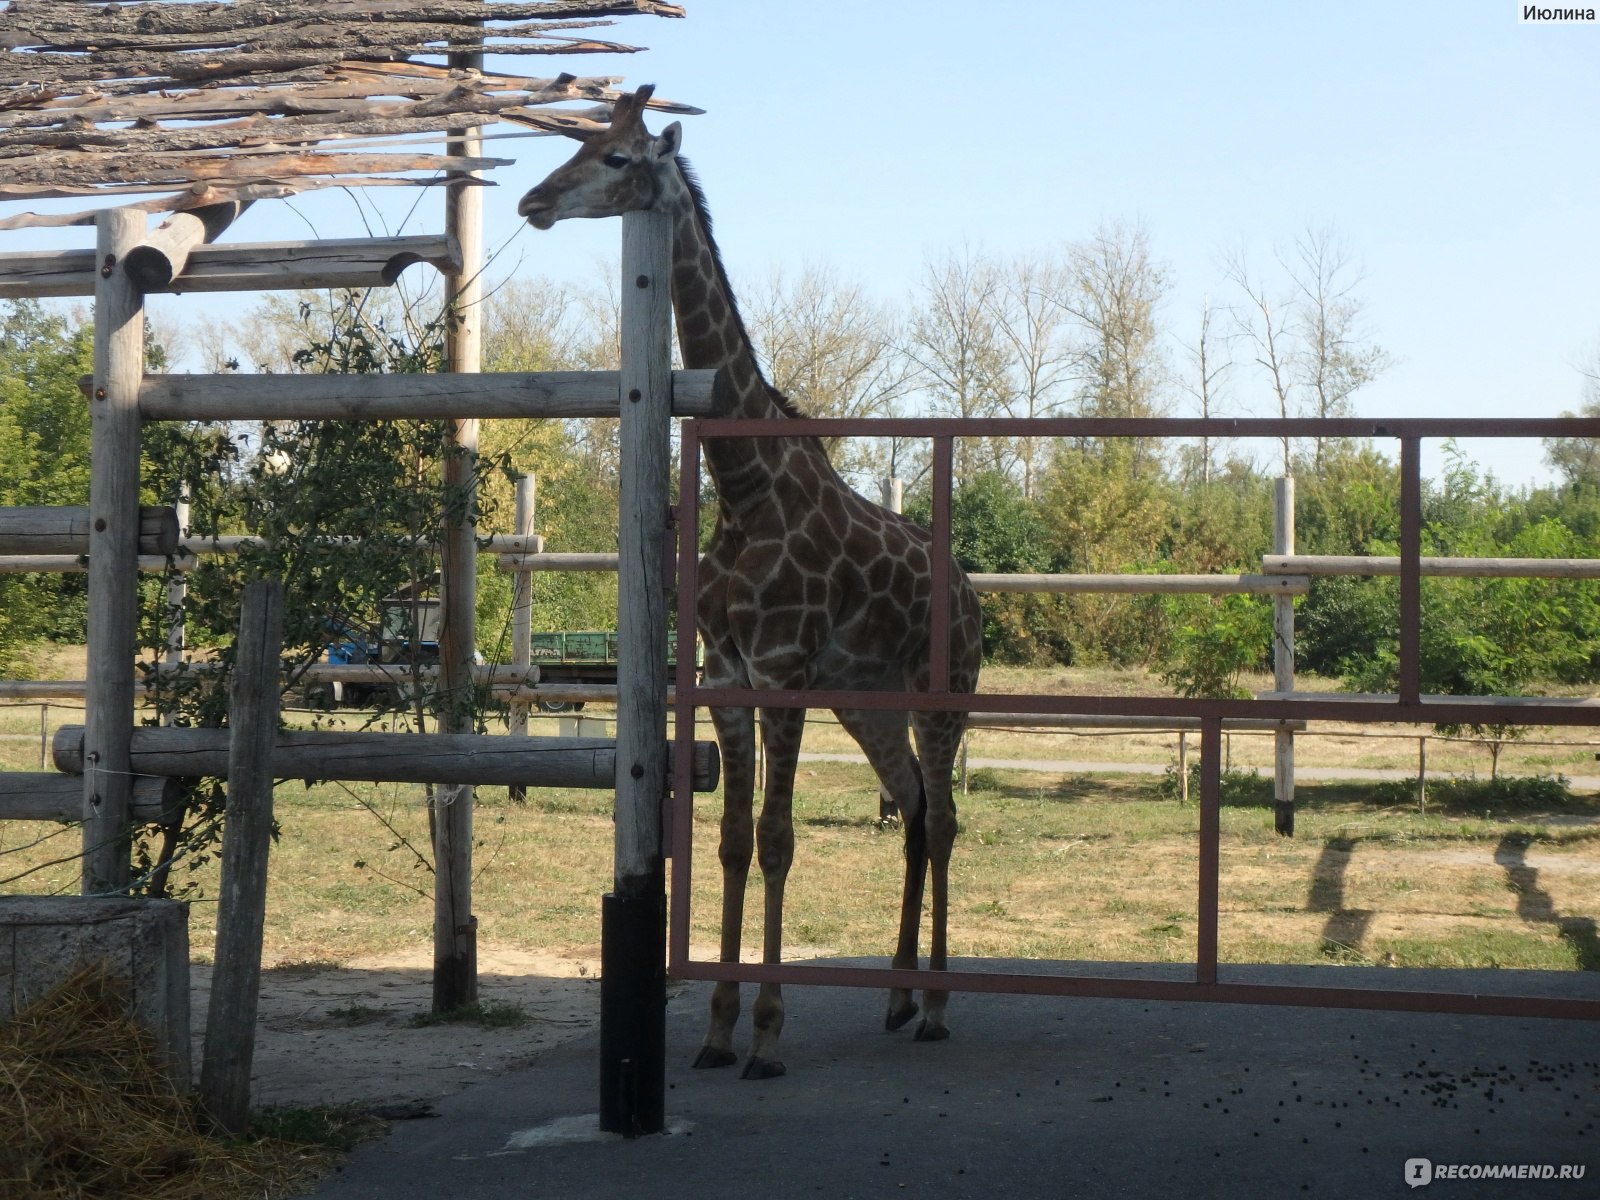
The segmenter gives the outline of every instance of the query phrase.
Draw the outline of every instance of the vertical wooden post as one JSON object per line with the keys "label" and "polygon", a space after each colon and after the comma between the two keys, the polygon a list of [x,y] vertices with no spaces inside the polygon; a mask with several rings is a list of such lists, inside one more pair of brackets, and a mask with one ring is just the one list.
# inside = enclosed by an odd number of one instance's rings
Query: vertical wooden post
{"label": "vertical wooden post", "polygon": [[614,891],[603,902],[602,949],[600,1128],[630,1136],[662,1131],[665,1123],[665,946],[666,920],[662,809],[668,786],[666,727],[666,581],[663,548],[669,535],[671,221],[665,213],[645,211],[624,214],[622,251],[621,482],[619,523],[618,668]]}
{"label": "vertical wooden post", "polygon": [[91,452],[88,630],[82,887],[85,895],[126,891],[130,876],[129,847],[130,745],[134,716],[134,662],[137,620],[140,430],[138,394],[143,372],[144,340],[143,298],[126,271],[125,256],[144,239],[145,216],[136,210],[110,209],[98,214],[95,291],[95,368],[90,400]]}
{"label": "vertical wooden post", "polygon": [[[511,663],[525,671],[531,664],[532,606],[533,572],[521,570],[513,574]],[[532,473],[518,477],[515,490],[515,534],[521,537],[532,536],[535,524],[536,481]],[[508,720],[508,732],[512,735],[526,735],[528,730],[529,705],[524,701],[512,701]],[[509,787],[509,798],[516,803],[525,803],[526,791],[520,784]]]}
{"label": "vertical wooden post", "polygon": [[45,771],[48,766],[48,740],[49,705],[47,701],[41,705],[40,718],[40,748],[39,767],[40,771]]}
{"label": "vertical wooden post", "polygon": [[[440,713],[440,726],[448,733],[472,732],[475,722],[473,669],[475,660],[476,538],[472,512],[479,430],[476,419],[450,421],[441,476],[448,507],[441,539],[441,600],[440,667],[444,701]],[[469,784],[435,788],[434,835],[435,888],[433,1012],[444,1012],[470,1005],[477,1000],[476,919],[472,910],[472,841],[474,790]],[[462,272],[446,279],[446,300],[451,309],[446,339],[447,370],[455,374],[481,371],[484,248],[482,187],[471,183],[451,183],[446,186],[446,232],[461,246]],[[477,156],[482,150],[481,133],[470,131],[454,134],[446,144],[451,155]],[[453,69],[482,71],[482,54],[458,54],[448,58]]]}
{"label": "vertical wooden post", "polygon": [[229,772],[215,959],[200,1079],[201,1102],[217,1125],[231,1134],[243,1134],[248,1127],[249,1093],[259,992],[269,847],[271,842],[273,784],[272,761],[279,720],[283,585],[277,580],[254,580],[245,586],[230,698]]}
{"label": "vertical wooden post", "polygon": [[[1292,730],[1281,728],[1274,733],[1274,819],[1276,832],[1283,836],[1294,836],[1294,744],[1295,736]],[[1289,595],[1276,595],[1273,600],[1273,631],[1274,689],[1281,693],[1293,692],[1295,681],[1294,598]],[[1289,475],[1275,480],[1274,554],[1289,555],[1295,553],[1295,526],[1294,481]]]}

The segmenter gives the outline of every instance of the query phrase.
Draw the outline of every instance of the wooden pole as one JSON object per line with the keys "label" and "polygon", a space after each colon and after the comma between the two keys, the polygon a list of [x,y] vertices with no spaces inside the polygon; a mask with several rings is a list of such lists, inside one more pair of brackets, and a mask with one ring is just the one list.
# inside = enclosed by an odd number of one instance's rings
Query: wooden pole
{"label": "wooden pole", "polygon": [[193,250],[199,245],[213,242],[252,202],[233,200],[188,211],[174,213],[148,235],[128,256],[129,270],[142,292],[166,291],[183,271]]}
{"label": "wooden pole", "polygon": [[[519,781],[538,787],[615,789],[618,773],[616,744],[613,739],[532,737],[515,739],[468,734],[423,734],[319,730],[283,732],[275,744],[274,758],[282,777],[294,779],[427,783],[456,781],[503,786]],[[219,729],[141,727],[132,732],[131,759],[138,774],[162,777],[228,776],[227,733]],[[67,774],[83,774],[83,725],[66,725],[57,730],[52,742],[54,766]],[[693,742],[692,773],[695,791],[715,789],[720,765],[714,741]]]}
{"label": "wooden pole", "polygon": [[[531,664],[532,608],[532,572],[520,571],[513,574],[512,620],[512,665],[525,671]],[[528,473],[518,477],[515,493],[515,535],[532,537],[535,525],[536,481],[534,474]],[[511,735],[526,736],[528,732],[529,704],[524,701],[513,701],[509,711],[508,730]],[[514,784],[509,791],[509,799],[516,803],[525,803],[527,789],[521,784]]]}
{"label": "wooden pole", "polygon": [[[1295,735],[1291,729],[1281,728],[1274,733],[1274,820],[1276,833],[1292,838],[1294,831],[1294,755]],[[1280,594],[1273,598],[1273,641],[1274,689],[1280,693],[1293,691],[1295,679],[1294,596]],[[1295,543],[1294,479],[1288,475],[1275,480],[1274,554],[1293,555]]]}
{"label": "wooden pole", "polygon": [[[0,555],[79,555],[88,553],[91,518],[88,507],[0,507]],[[176,553],[179,542],[179,523],[171,508],[146,506],[140,508],[138,518],[139,555],[162,556]]]}
{"label": "wooden pole", "polygon": [[95,365],[90,394],[91,454],[86,715],[83,846],[82,888],[85,894],[125,892],[130,880],[129,805],[131,782],[129,747],[134,718],[134,663],[138,599],[140,421],[138,403],[144,356],[144,299],[127,273],[124,257],[143,240],[145,222],[142,212],[110,208],[97,217],[95,315]]}
{"label": "wooden pole", "polygon": [[229,781],[218,912],[216,951],[200,1079],[201,1104],[220,1128],[233,1135],[244,1134],[249,1124],[249,1091],[259,993],[269,847],[272,833],[273,755],[279,718],[279,664],[282,642],[283,584],[275,580],[254,580],[245,587],[230,699]]}
{"label": "wooden pole", "polygon": [[614,889],[603,901],[600,1125],[602,1130],[634,1136],[664,1129],[666,908],[662,809],[668,791],[666,619],[668,582],[663,561],[669,546],[671,375],[671,222],[666,214],[641,210],[623,215],[621,332],[622,360],[621,483],[619,526],[618,677]]}
{"label": "wooden pole", "polygon": [[[472,674],[475,656],[476,544],[472,512],[479,434],[477,418],[450,421],[441,478],[448,505],[441,546],[441,612],[440,655],[446,699],[439,719],[446,733],[464,733],[474,726],[476,706]],[[440,1013],[468,1006],[477,1000],[476,918],[472,910],[472,838],[474,793],[471,784],[458,784],[437,789],[433,815],[435,891],[433,1012]],[[482,368],[483,189],[476,183],[453,182],[446,187],[446,234],[460,246],[460,273],[446,276],[446,298],[451,310],[446,346],[447,368],[451,374],[477,374]],[[483,145],[478,131],[462,131],[447,140],[447,153],[477,158]],[[452,54],[449,61],[453,70],[482,71],[482,54]],[[457,179],[477,179],[470,171]]]}

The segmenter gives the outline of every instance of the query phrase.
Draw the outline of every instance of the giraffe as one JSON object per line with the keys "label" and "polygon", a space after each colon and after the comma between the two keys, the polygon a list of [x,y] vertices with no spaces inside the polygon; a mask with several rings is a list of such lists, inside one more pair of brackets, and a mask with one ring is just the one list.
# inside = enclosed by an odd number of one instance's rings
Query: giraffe
{"label": "giraffe", "polygon": [[[928,532],[853,491],[833,468],[822,445],[813,438],[707,439],[706,458],[717,493],[716,524],[700,566],[697,617],[707,686],[783,689],[928,690],[932,559]],[[682,126],[675,122],[653,137],[642,120],[651,87],[619,97],[607,129],[585,137],[578,153],[522,198],[517,212],[540,230],[572,217],[605,217],[649,208],[670,214],[673,230],[671,291],[683,363],[690,368],[719,368],[718,411],[737,418],[799,417],[800,413],[762,374],[721,263],[703,193],[679,152]],[[950,776],[967,717],[959,713],[911,713],[914,753],[905,712],[846,710],[835,714],[863,751],[903,821],[905,874],[893,967],[915,968],[925,884],[931,877],[930,969],[947,969],[949,859],[958,827]],[[763,708],[758,725],[768,767],[759,819],[754,819],[756,717],[752,710],[717,708],[711,714],[723,759],[724,797],[719,853],[723,876],[720,960],[738,962],[747,882],[753,849],[764,881],[763,962],[781,962],[784,889],[794,854],[793,789],[806,711]],[[973,692],[981,661],[981,625],[976,593],[960,567],[951,561],[950,691]],[[785,1014],[781,986],[764,982],[752,1008],[753,1038],[742,1078],[764,1079],[785,1073],[777,1048]],[[693,1065],[719,1068],[737,1062],[732,1038],[740,1010],[739,984],[719,981],[712,994],[708,1030]],[[916,1041],[946,1039],[947,990],[925,988]],[[919,1012],[909,990],[892,989],[885,1028],[900,1029]]]}

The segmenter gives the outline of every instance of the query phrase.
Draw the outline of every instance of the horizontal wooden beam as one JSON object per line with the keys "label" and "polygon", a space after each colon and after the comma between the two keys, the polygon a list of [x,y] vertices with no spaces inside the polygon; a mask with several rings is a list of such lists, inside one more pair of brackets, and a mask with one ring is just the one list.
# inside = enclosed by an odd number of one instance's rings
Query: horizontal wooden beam
{"label": "horizontal wooden beam", "polygon": [[[89,549],[90,515],[88,506],[36,507],[0,507],[0,555],[85,555]],[[180,533],[176,512],[170,507],[145,506],[139,510],[139,554],[150,556],[163,556],[177,552]]]}
{"label": "horizontal wooden beam", "polygon": [[[0,574],[24,574],[28,573],[61,574],[85,573],[88,569],[88,557],[81,554],[59,554],[55,555],[0,555]],[[137,559],[137,569],[143,572],[159,573],[167,569],[169,562],[180,571],[192,570],[199,563],[195,558],[181,555],[172,560],[160,555],[140,555]]]}
{"label": "horizontal wooden beam", "polygon": [[[1188,732],[1198,730],[1203,726],[1200,718],[1143,716],[1122,717],[1109,715],[1081,714],[972,713],[967,715],[970,728],[1017,728],[1022,729],[1077,728],[1166,732]],[[1246,732],[1304,731],[1308,724],[1303,720],[1277,720],[1261,718],[1229,718],[1222,721],[1224,731]]]}
{"label": "horizontal wooden beam", "polygon": [[[85,789],[81,775],[56,772],[0,772],[0,820],[79,821],[84,817]],[[131,813],[138,821],[155,821],[174,809],[182,799],[183,787],[176,779],[141,777],[133,780],[131,792]]]}
{"label": "horizontal wooden beam", "polygon": [[[157,248],[149,252],[145,270],[146,291],[169,293],[390,287],[407,267],[423,262],[445,273],[458,272],[460,252],[453,239],[439,234],[400,237],[207,245],[188,247],[182,273],[162,283],[160,261],[167,256]],[[0,299],[92,296],[98,266],[93,249],[23,252],[0,255]]]}
{"label": "horizontal wooden beam", "polygon": [[1309,589],[1309,578],[1293,575],[1244,574],[1235,575],[1084,574],[972,574],[968,576],[977,591],[988,593],[1024,593],[1193,594],[1305,594]]}
{"label": "horizontal wooden beam", "polygon": [[[1422,576],[1492,578],[1551,578],[1584,579],[1600,578],[1600,559],[1463,557],[1423,556],[1418,560]],[[1270,575],[1304,574],[1310,576],[1396,576],[1400,575],[1401,559],[1396,556],[1270,555],[1263,558],[1263,570]]]}
{"label": "horizontal wooden beam", "polygon": [[553,552],[549,553],[501,553],[497,555],[497,566],[504,571],[607,572],[617,572],[620,556],[616,553],[576,553]]}
{"label": "horizontal wooden beam", "polygon": [[[460,374],[328,375],[147,375],[140,391],[140,409],[143,419],[194,421],[415,419],[560,418],[617,417],[621,411],[620,372],[612,371]],[[674,415],[684,417],[706,416],[712,411],[713,370],[673,371]]]}
{"label": "horizontal wooden beam", "polygon": [[[311,731],[280,733],[273,751],[273,770],[276,777],[293,779],[611,789],[615,786],[616,748],[614,739]],[[130,768],[138,775],[227,777],[229,731],[171,727],[134,729]],[[82,774],[84,726],[62,726],[54,736],[53,751],[56,768],[70,774]],[[694,787],[697,792],[714,791],[720,775],[720,759],[715,742],[694,743]]]}

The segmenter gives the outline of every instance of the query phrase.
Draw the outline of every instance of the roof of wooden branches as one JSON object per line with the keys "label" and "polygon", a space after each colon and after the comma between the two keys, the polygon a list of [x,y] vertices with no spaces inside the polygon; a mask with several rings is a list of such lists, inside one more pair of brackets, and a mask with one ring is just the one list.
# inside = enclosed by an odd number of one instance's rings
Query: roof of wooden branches
{"label": "roof of wooden branches", "polygon": [[[511,160],[460,155],[458,142],[439,145],[444,134],[505,121],[547,133],[594,127],[608,119],[618,77],[527,77],[460,69],[461,54],[534,55],[632,52],[640,48],[594,36],[624,15],[683,16],[681,6],[648,0],[550,0],[524,4],[495,0],[139,0],[12,0],[0,17],[0,201],[161,194],[137,206],[156,211],[288,195],[323,187],[438,183],[450,172],[485,170]],[[0,228],[83,223],[94,218],[91,212],[54,215],[26,213],[0,221]],[[690,107],[652,99],[651,107],[694,113]]]}

